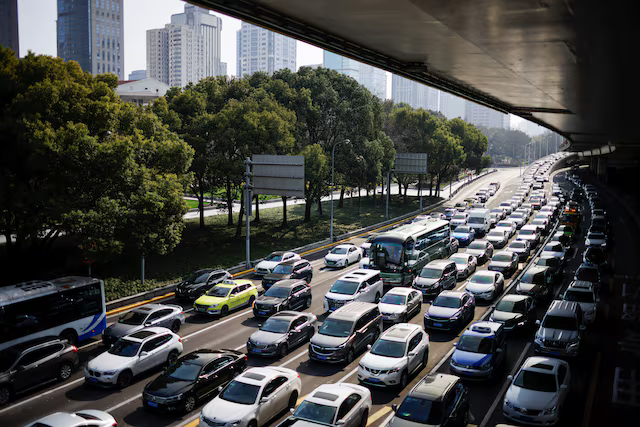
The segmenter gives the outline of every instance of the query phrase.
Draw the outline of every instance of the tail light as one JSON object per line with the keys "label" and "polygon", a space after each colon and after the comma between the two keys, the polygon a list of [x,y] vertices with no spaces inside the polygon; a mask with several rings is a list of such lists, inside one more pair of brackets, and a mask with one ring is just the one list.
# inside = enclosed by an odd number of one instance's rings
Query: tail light
{"label": "tail light", "polygon": [[301,374],[297,373],[297,376],[300,380],[300,375]]}
{"label": "tail light", "polygon": [[72,346],[71,350],[76,353],[78,352],[78,348],[76,346]]}
{"label": "tail light", "polygon": [[182,342],[182,338],[180,337],[178,337],[178,340],[181,344]]}
{"label": "tail light", "polygon": [[112,427],[117,427],[117,422],[114,422],[112,425]]}
{"label": "tail light", "polygon": [[244,360],[247,361],[248,361],[248,356],[246,353],[243,357]]}

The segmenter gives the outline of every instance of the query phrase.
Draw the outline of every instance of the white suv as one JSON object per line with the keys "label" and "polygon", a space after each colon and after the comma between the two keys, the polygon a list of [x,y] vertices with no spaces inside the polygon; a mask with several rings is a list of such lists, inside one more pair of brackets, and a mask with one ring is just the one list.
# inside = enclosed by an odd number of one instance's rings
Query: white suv
{"label": "white suv", "polygon": [[358,269],[341,277],[333,284],[325,296],[323,304],[325,311],[333,311],[342,306],[357,301],[378,303],[383,295],[383,283],[378,270]]}
{"label": "white suv", "polygon": [[323,384],[310,393],[297,408],[291,417],[281,424],[291,427],[307,427],[315,425],[350,427],[366,426],[372,404],[371,391],[365,387],[348,383],[338,383],[336,384]]}
{"label": "white suv", "polygon": [[378,386],[396,386],[403,390],[408,383],[410,376],[426,366],[428,362],[429,346],[429,337],[422,327],[416,324],[402,323],[391,327],[371,346],[369,351],[362,358],[358,366],[358,379],[362,384]]}

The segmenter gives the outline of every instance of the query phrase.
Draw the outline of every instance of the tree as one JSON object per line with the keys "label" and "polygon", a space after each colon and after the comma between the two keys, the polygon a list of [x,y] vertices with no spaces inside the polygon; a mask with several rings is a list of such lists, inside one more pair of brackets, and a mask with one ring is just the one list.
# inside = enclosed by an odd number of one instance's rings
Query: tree
{"label": "tree", "polygon": [[477,127],[458,118],[447,121],[451,133],[458,138],[466,156],[464,163],[462,165],[463,168],[476,170],[478,173],[482,168],[482,156],[487,152],[488,144],[487,138]]}
{"label": "tree", "polygon": [[309,221],[311,216],[311,211],[312,201],[317,199],[323,192],[324,180],[329,171],[329,161],[322,148],[319,144],[314,144],[304,147],[301,153],[305,159],[305,197],[307,201],[305,208],[305,221]]}

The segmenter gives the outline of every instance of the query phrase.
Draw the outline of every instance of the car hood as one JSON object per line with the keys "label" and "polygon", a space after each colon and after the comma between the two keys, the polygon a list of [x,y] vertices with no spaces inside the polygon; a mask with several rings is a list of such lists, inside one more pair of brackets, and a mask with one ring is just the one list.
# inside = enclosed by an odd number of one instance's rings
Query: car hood
{"label": "car hood", "polygon": [[520,235],[519,234],[518,239],[523,240],[528,240],[533,241],[537,239],[537,236],[533,235]]}
{"label": "car hood", "polygon": [[263,260],[258,263],[255,268],[257,269],[261,268],[262,269],[266,269],[271,270],[275,268],[281,261],[267,261]]}
{"label": "car hood", "polygon": [[450,318],[461,310],[460,308],[452,308],[436,306],[431,305],[427,312],[429,317],[438,318]]}
{"label": "car hood", "polygon": [[467,254],[469,254],[478,257],[485,255],[486,251],[487,250],[477,249],[468,249],[464,252]]}
{"label": "car hood", "polygon": [[249,337],[251,342],[257,345],[262,345],[273,344],[282,340],[285,339],[286,335],[281,333],[276,333],[259,330],[255,332]]}
{"label": "car hood", "polygon": [[310,343],[323,347],[336,347],[344,343],[350,338],[348,337],[334,337],[317,333],[311,338]]}
{"label": "car hood", "polygon": [[459,272],[464,270],[470,265],[468,264],[460,264],[456,263],[456,268]]}
{"label": "car hood", "polygon": [[263,279],[277,281],[287,279],[291,277],[291,274],[275,273],[271,272],[264,276]]}
{"label": "car hood", "polygon": [[440,279],[422,278],[424,277],[417,276],[415,280],[415,283],[420,285],[421,286],[431,286],[437,283]]}
{"label": "car hood", "polygon": [[470,282],[466,282],[465,289],[470,292],[475,293],[479,293],[488,292],[494,289],[495,286],[492,284],[483,284]]}
{"label": "car hood", "polygon": [[523,248],[519,248],[509,247],[508,250],[512,252],[519,253],[517,254],[527,252],[527,249]]}
{"label": "car hood", "polygon": [[387,427],[435,427],[438,425],[434,424],[427,424],[419,423],[399,418],[399,417],[394,416],[391,420],[387,425]]}
{"label": "car hood", "polygon": [[492,355],[488,354],[475,353],[456,349],[452,356],[452,361],[459,364],[463,365],[476,366],[481,366],[487,363],[491,359]]}
{"label": "car hood", "polygon": [[585,244],[588,245],[601,245],[607,242],[606,241],[605,239],[586,238],[585,240]]}
{"label": "car hood", "polygon": [[324,296],[326,297],[333,300],[343,301],[352,300],[356,298],[356,295],[349,295],[329,292]]}
{"label": "car hood", "polygon": [[486,240],[492,243],[499,242],[504,242],[505,240],[505,238],[504,237],[494,236],[488,236],[487,235]]}
{"label": "car hood", "polygon": [[552,392],[542,392],[519,387],[512,384],[507,391],[505,398],[514,405],[519,407],[534,410],[543,410],[554,405],[552,403],[556,397],[556,393]]}
{"label": "car hood", "polygon": [[494,311],[492,314],[491,319],[494,321],[502,323],[518,319],[522,317],[524,317],[524,315],[520,313],[516,313],[501,311]]}
{"label": "car hood", "polygon": [[519,282],[517,285],[517,290],[521,291],[522,292],[537,292],[545,287],[543,286],[545,285],[538,285],[527,283]]}
{"label": "car hood", "polygon": [[406,311],[407,307],[404,305],[389,304],[383,303],[379,303],[378,306],[381,313],[393,314],[396,313],[402,313]]}
{"label": "car hood", "polygon": [[377,355],[372,354],[368,351],[363,357],[359,363],[371,369],[378,370],[386,370],[394,368],[399,365],[406,365],[405,357],[400,358],[388,357]]}
{"label": "car hood", "polygon": [[549,340],[556,341],[567,342],[575,340],[578,336],[578,331],[562,330],[558,329],[554,329],[541,327],[537,333],[538,337],[544,340]]}
{"label": "car hood", "polygon": [[490,267],[506,268],[510,266],[510,262],[495,261],[491,261],[488,266],[489,267]]}
{"label": "car hood", "polygon": [[249,413],[255,410],[254,405],[239,404],[216,397],[203,407],[202,411],[202,415],[208,419],[217,421],[215,422],[226,423],[233,422],[244,419]]}
{"label": "car hood", "polygon": [[185,392],[192,388],[194,382],[180,380],[168,377],[164,375],[160,375],[149,383],[147,385],[144,390],[156,396],[163,397],[173,396]]}
{"label": "car hood", "polygon": [[262,295],[257,298],[255,302],[258,303],[266,305],[277,305],[285,301],[285,299],[283,298],[279,298],[267,296]]}
{"label": "car hood", "polygon": [[196,299],[194,303],[197,304],[210,306],[214,306],[228,300],[228,298],[226,297],[216,297],[205,295],[203,295]]}
{"label": "car hood", "polygon": [[336,261],[343,260],[347,258],[347,254],[332,254],[330,253],[326,255],[324,259],[327,260],[332,261]]}
{"label": "car hood", "polygon": [[122,323],[117,322],[105,329],[104,334],[109,336],[116,337],[121,337],[128,334],[144,328],[144,325],[130,325]]}
{"label": "car hood", "polygon": [[87,367],[92,370],[102,371],[100,372],[115,370],[119,370],[134,363],[138,360],[138,356],[128,357],[118,356],[105,351],[87,363]]}

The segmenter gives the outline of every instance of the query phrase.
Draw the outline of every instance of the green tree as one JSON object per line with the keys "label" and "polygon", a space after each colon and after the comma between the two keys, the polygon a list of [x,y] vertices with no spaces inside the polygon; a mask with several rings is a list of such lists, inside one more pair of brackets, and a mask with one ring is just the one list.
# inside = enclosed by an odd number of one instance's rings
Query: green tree
{"label": "green tree", "polygon": [[447,121],[451,133],[458,138],[463,148],[466,157],[462,167],[468,169],[476,170],[478,173],[482,168],[482,156],[486,154],[488,146],[488,141],[486,136],[482,134],[479,128],[458,118]]}

